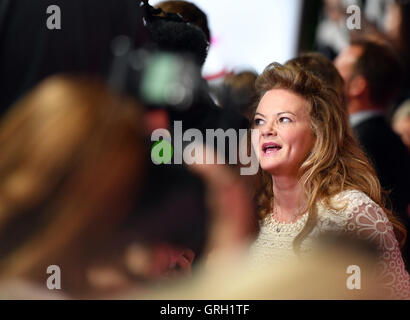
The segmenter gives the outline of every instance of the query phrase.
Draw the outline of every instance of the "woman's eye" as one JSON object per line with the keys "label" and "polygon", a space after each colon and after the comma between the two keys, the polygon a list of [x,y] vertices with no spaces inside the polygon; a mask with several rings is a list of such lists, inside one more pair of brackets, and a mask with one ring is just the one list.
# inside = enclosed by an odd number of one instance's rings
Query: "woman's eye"
{"label": "woman's eye", "polygon": [[293,121],[289,118],[287,117],[280,117],[279,120],[280,123],[289,123]]}
{"label": "woman's eye", "polygon": [[263,120],[261,119],[255,119],[254,121],[254,125],[256,125],[257,126],[262,124]]}

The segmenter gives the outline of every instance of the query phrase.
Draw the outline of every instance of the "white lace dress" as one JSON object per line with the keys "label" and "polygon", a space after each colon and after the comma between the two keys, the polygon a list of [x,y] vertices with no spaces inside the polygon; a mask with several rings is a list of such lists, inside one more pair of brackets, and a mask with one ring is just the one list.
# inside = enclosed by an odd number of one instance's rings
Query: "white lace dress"
{"label": "white lace dress", "polygon": [[[410,278],[405,268],[398,242],[394,234],[392,225],[382,209],[364,193],[354,190],[342,191],[331,200],[339,210],[328,209],[322,205],[318,205],[318,223],[301,245],[301,252],[308,252],[313,248],[314,240],[321,234],[329,231],[353,233],[361,238],[369,240],[376,244],[380,254],[380,267],[382,271],[383,282],[391,292],[392,296],[404,299],[410,299]],[[295,255],[292,244],[294,239],[304,226],[308,217],[306,213],[294,223],[281,223],[274,220],[272,215],[268,215],[263,222],[258,237],[249,250],[252,262],[259,265],[283,260]]]}

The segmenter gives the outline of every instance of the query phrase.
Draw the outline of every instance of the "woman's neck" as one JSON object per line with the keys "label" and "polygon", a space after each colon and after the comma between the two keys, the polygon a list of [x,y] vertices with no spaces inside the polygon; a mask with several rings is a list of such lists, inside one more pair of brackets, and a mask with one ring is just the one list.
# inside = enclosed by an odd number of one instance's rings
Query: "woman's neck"
{"label": "woman's neck", "polygon": [[280,221],[289,222],[296,220],[301,213],[300,211],[305,203],[305,199],[302,188],[299,181],[298,177],[292,177],[284,176],[280,177],[276,176],[272,176],[272,180],[274,199],[274,203],[273,207],[276,218],[280,220]]}

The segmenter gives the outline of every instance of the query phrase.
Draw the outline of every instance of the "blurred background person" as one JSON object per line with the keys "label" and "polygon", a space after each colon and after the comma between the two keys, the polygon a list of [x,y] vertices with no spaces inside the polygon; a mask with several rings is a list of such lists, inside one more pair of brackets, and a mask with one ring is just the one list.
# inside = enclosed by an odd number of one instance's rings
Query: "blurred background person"
{"label": "blurred background person", "polygon": [[207,15],[197,6],[194,3],[187,1],[169,0],[171,1],[162,1],[153,6],[160,9],[164,12],[169,13],[178,14],[182,17],[184,21],[195,25],[201,29],[204,33],[206,37],[208,44],[210,44],[211,38],[210,32],[209,28]]}
{"label": "blurred background person", "polygon": [[386,13],[388,4],[392,1],[388,0],[375,0],[373,1],[366,1],[364,2],[365,16],[368,21],[374,24],[377,28],[382,29],[385,21]]}
{"label": "blurred background person", "polygon": [[410,2],[403,0],[393,0],[388,2],[384,23],[384,31],[388,39],[390,40],[401,59],[403,66],[403,73],[404,77],[399,97],[398,98],[398,103],[402,103],[406,99],[410,98],[410,47],[408,39],[410,38]]}
{"label": "blurred background person", "polygon": [[350,34],[346,24],[346,10],[349,5],[353,4],[357,4],[357,1],[351,0],[323,0],[323,12],[324,16],[317,27],[316,34],[316,45],[319,52],[320,52],[330,59],[333,60],[335,56],[339,53],[349,44],[350,38]]}
{"label": "blurred background person", "polygon": [[247,119],[250,123],[252,115],[252,108],[256,98],[255,81],[258,75],[255,71],[248,70],[237,72],[233,72],[226,75],[223,80],[222,84],[213,90],[215,92],[217,101],[219,106],[224,109],[229,109],[240,114]]}
{"label": "blurred background person", "polygon": [[[399,89],[401,72],[399,63],[395,54],[389,47],[366,40],[359,40],[354,42],[340,54],[335,61],[335,65],[345,81],[345,97],[351,125],[357,138],[376,170],[383,189],[389,192],[389,198],[393,211],[410,231],[410,220],[407,214],[407,208],[410,201],[409,197],[410,191],[410,159],[407,151],[401,140],[392,130],[386,119],[386,112],[396,97]],[[409,264],[409,245],[407,244],[404,253],[405,260]]]}

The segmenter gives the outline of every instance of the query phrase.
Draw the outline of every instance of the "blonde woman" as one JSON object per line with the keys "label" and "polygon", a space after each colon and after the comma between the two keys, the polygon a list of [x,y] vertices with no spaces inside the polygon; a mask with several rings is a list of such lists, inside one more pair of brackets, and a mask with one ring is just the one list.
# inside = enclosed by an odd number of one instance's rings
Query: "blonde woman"
{"label": "blonde woman", "polygon": [[377,247],[380,257],[381,277],[394,298],[409,298],[409,276],[405,269],[399,246],[404,244],[406,232],[402,225],[384,205],[381,188],[375,173],[354,139],[348,125],[347,114],[336,91],[323,84],[313,75],[303,70],[302,66],[283,66],[275,63],[268,66],[256,82],[259,100],[253,119],[253,127],[252,144],[260,162],[261,172],[261,190],[256,194],[261,228],[256,240],[251,248],[251,258],[260,264],[284,259],[295,255],[300,256],[312,249],[314,240],[322,234],[330,232],[352,235],[369,241]]}

